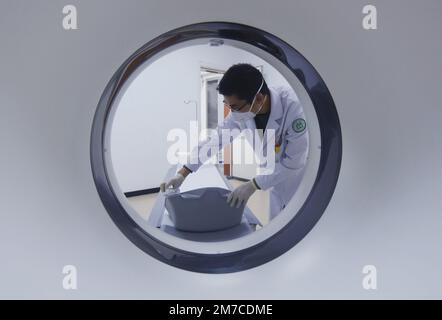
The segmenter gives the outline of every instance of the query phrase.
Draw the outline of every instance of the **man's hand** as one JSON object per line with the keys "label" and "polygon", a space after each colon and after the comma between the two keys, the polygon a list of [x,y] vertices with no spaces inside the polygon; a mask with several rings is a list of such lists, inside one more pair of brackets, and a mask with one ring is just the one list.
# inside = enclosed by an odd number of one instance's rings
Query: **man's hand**
{"label": "man's hand", "polygon": [[176,175],[167,182],[162,183],[160,186],[160,191],[164,193],[167,188],[171,187],[174,189],[176,189],[180,187],[184,180],[191,172],[187,167],[183,166],[177,173]]}
{"label": "man's hand", "polygon": [[182,184],[185,178],[181,173],[177,173],[176,175],[167,182],[160,185],[160,190],[163,192],[170,187],[172,187],[172,189],[176,189],[180,187]]}
{"label": "man's hand", "polygon": [[246,204],[251,195],[257,190],[257,189],[253,181],[248,181],[250,182],[245,183],[238,187],[232,192],[231,193],[227,199],[227,201],[230,205],[232,207],[236,205],[236,208],[239,208],[243,203]]}

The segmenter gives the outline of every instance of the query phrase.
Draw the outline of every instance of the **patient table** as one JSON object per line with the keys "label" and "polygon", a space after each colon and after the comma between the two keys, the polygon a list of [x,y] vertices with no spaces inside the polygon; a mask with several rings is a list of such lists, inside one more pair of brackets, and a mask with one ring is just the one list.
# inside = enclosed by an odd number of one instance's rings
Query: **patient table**
{"label": "patient table", "polygon": [[[163,192],[160,192],[155,202],[148,220],[148,224],[177,237],[189,240],[203,242],[207,242],[226,241],[241,237],[255,231],[257,225],[262,226],[260,222],[247,206],[245,207],[241,222],[240,224],[228,229],[212,232],[186,232],[178,230],[174,227],[173,221],[171,220],[165,207],[165,196]],[[203,165],[196,173],[194,173],[188,176],[180,188],[180,192],[183,192],[203,187],[218,187],[232,190],[233,189],[229,182],[225,177],[213,164]],[[177,166],[172,166],[168,171],[164,180],[165,181],[174,176],[178,168]]]}

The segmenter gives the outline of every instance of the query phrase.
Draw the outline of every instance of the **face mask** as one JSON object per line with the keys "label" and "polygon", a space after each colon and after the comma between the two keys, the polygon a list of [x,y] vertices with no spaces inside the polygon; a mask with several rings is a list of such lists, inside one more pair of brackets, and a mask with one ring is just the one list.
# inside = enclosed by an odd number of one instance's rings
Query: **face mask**
{"label": "face mask", "polygon": [[265,99],[261,105],[260,109],[255,113],[251,111],[257,95],[260,91],[264,83],[264,80],[262,80],[262,82],[256,94],[255,95],[250,108],[249,111],[245,112],[243,112],[231,111],[231,114],[234,120],[239,121],[244,121],[252,119],[256,116],[256,114],[260,112],[262,108],[265,101]]}

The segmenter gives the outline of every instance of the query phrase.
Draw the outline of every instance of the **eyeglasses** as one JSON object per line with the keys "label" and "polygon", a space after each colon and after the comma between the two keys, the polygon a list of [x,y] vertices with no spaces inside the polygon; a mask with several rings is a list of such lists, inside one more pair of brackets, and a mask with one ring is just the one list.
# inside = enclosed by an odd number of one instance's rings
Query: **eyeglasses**
{"label": "eyeglasses", "polygon": [[245,106],[249,104],[248,102],[244,103],[242,106],[238,107],[237,108],[235,104],[229,104],[224,101],[223,102],[227,107],[233,111],[237,112],[238,111],[239,111],[245,107]]}

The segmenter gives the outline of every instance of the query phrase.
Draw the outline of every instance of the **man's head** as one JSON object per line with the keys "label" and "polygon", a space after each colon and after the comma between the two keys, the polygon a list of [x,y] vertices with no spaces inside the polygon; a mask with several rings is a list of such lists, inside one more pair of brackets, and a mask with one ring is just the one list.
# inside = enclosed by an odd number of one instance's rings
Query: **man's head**
{"label": "man's head", "polygon": [[[253,111],[261,106],[264,101],[265,95],[269,94],[269,90],[266,83],[263,78],[261,72],[252,65],[243,63],[234,65],[227,70],[220,82],[218,88],[220,94],[224,95],[224,103],[229,106],[232,110],[240,112],[246,112],[250,110]],[[257,92],[261,85],[263,86],[257,95]],[[253,101],[255,97],[255,103]]]}

